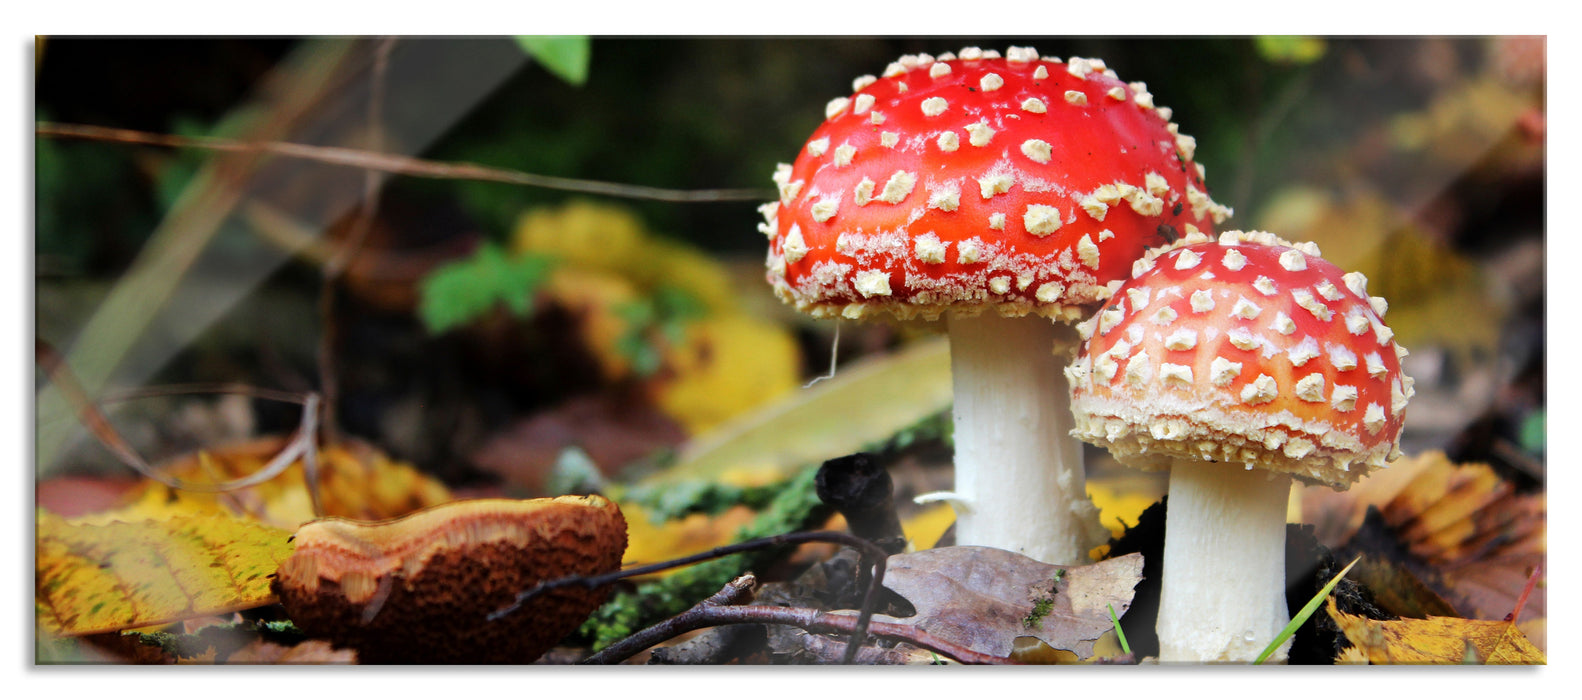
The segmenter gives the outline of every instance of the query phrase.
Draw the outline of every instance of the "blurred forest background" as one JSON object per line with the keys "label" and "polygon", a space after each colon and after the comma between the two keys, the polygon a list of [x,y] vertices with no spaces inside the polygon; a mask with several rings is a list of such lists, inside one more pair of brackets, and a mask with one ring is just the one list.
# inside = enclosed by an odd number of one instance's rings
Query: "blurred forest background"
{"label": "blurred forest background", "polygon": [[[764,242],[754,229],[775,163],[790,160],[821,117],[823,104],[901,54],[1029,44],[1046,54],[1102,57],[1126,80],[1143,80],[1198,144],[1216,198],[1236,208],[1226,227],[1269,229],[1287,238],[1315,240],[1341,268],[1362,270],[1391,303],[1390,323],[1413,353],[1408,371],[1420,381],[1406,443],[1496,463],[1520,479],[1541,480],[1543,385],[1544,41],[1540,38],[1372,39],[1174,39],[955,37],[787,39],[593,39],[584,83],[574,84],[535,63],[512,39],[402,40],[389,45],[380,124],[366,119],[378,41],[50,38],[37,57],[37,119],[186,136],[216,136],[373,149],[553,176],[681,190],[762,189],[762,200],[681,203],[584,194],[502,183],[385,176],[370,229],[346,269],[331,317],[320,312],[321,268],[357,220],[365,176],[355,169],[285,158],[249,162],[202,149],[162,149],[99,140],[37,139],[37,336],[81,360],[87,322],[155,239],[199,244],[168,304],[145,296],[149,320],[92,327],[129,348],[113,368],[78,370],[133,386],[221,380],[296,391],[319,388],[315,355],[326,318],[334,324],[339,427],[457,485],[505,482],[534,492],[562,447],[581,443],[609,471],[787,395],[828,367],[834,325],[802,319],[773,300],[760,277]],[[241,409],[234,398],[184,397],[128,402],[122,430],[149,453],[169,455],[222,438],[277,432],[297,423],[292,407],[264,402]],[[81,432],[66,453],[41,443],[41,476],[120,469]],[[892,349],[920,333],[872,323],[843,329],[841,362]],[[240,204],[213,201],[219,182],[242,182]],[[444,269],[502,280],[437,284]],[[66,415],[40,412],[41,431],[50,432]]]}
{"label": "blurred forest background", "polygon": [[[219,382],[327,396],[326,436],[371,448],[456,495],[534,496],[635,482],[690,463],[694,476],[748,487],[775,482],[793,469],[902,433],[918,437],[894,472],[903,516],[917,515],[908,496],[948,486],[948,363],[929,327],[815,322],[778,303],[764,281],[759,205],[771,200],[774,165],[792,160],[831,99],[850,94],[852,80],[906,54],[1031,45],[1045,55],[1102,57],[1125,81],[1142,81],[1196,143],[1214,198],[1236,210],[1224,228],[1265,229],[1292,240],[1315,240],[1332,263],[1367,274],[1370,292],[1384,296],[1417,387],[1402,445],[1408,454],[1444,449],[1452,460],[1484,462],[1526,494],[1544,486],[1545,46],[1543,37],[1387,38],[1125,38],[1015,37],[598,39],[535,44],[533,39],[123,39],[52,37],[40,42],[36,68],[36,337],[69,360],[89,394],[106,400],[118,431],[143,457],[200,475],[183,456],[232,444],[254,469],[300,421],[301,406],[229,393],[125,395],[127,389]],[[81,428],[44,371],[36,376],[39,505],[68,517],[126,501],[135,476]],[[1128,521],[1163,492],[1162,478],[1120,471],[1103,451],[1089,447],[1088,463],[1107,524]],[[240,141],[332,147],[304,157],[225,148]],[[815,417],[777,427],[765,421],[798,408]],[[350,515],[389,517],[404,508],[364,506]],[[838,349],[839,373],[826,384],[802,387],[827,372]],[[445,496],[399,496],[406,508]],[[675,549],[627,556],[652,560]]]}

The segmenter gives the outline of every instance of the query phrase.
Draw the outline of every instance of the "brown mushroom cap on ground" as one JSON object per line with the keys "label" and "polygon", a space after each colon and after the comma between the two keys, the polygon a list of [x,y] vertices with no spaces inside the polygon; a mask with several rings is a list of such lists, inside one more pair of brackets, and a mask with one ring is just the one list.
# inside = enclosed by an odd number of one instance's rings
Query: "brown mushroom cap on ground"
{"label": "brown mushroom cap on ground", "polygon": [[575,586],[551,590],[526,602],[521,609],[494,621],[487,616],[514,603],[516,595],[541,582],[570,576],[605,573],[618,569],[626,546],[626,524],[617,505],[597,495],[524,500],[486,499],[459,501],[421,511],[400,519],[371,523],[329,518],[305,524],[295,534],[295,551],[280,567],[273,587],[294,623],[310,636],[328,639],[338,646],[357,649],[361,663],[529,663],[577,628],[604,600],[609,587],[593,590]]}

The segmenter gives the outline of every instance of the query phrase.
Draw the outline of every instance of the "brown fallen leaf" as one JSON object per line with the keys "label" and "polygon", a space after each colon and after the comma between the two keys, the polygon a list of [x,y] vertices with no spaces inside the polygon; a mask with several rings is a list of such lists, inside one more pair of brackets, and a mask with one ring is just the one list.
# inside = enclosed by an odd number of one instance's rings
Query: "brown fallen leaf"
{"label": "brown fallen leaf", "polygon": [[1327,604],[1328,613],[1360,654],[1345,654],[1346,662],[1355,663],[1363,655],[1370,664],[1482,664],[1516,665],[1547,664],[1547,659],[1512,622],[1435,617],[1419,620],[1378,621],[1339,612],[1332,598]]}
{"label": "brown fallen leaf", "polygon": [[1117,616],[1125,615],[1141,577],[1143,559],[1138,553],[1083,566],[1049,565],[1013,552],[985,547],[956,546],[891,556],[883,584],[911,602],[917,614],[904,618],[875,615],[874,619],[906,624],[977,652],[1002,657],[1011,655],[1018,637],[1036,637],[1053,648],[1071,651],[1080,659],[1091,658],[1095,641],[1113,628],[1108,609],[1113,604]]}
{"label": "brown fallen leaf", "polygon": [[[1407,584],[1393,591],[1403,600],[1425,601],[1420,589],[1425,586],[1463,616],[1496,620],[1511,611],[1532,569],[1546,560],[1546,506],[1543,494],[1519,494],[1486,464],[1456,464],[1437,450],[1398,460],[1387,469],[1370,476],[1346,494],[1306,494],[1305,506],[1332,547],[1392,561],[1369,584],[1383,601],[1393,595],[1386,584],[1392,581]],[[1546,616],[1545,589],[1539,589],[1526,604],[1534,617]],[[1414,616],[1442,609],[1435,604],[1418,611],[1411,606],[1390,610],[1397,615]],[[1358,573],[1368,580],[1369,568]]]}
{"label": "brown fallen leaf", "polygon": [[39,623],[52,634],[77,635],[134,628],[266,605],[276,600],[269,588],[270,576],[291,551],[290,532],[227,516],[195,515],[99,525],[82,524],[39,511],[36,544],[35,605]]}
{"label": "brown fallen leaf", "polygon": [[602,393],[574,397],[554,408],[536,413],[510,425],[490,437],[467,458],[477,468],[499,476],[508,483],[536,493],[542,490],[562,452],[570,446],[582,449],[591,461],[608,476],[613,476],[618,469],[657,451],[676,447],[686,439],[685,428],[653,406],[626,396]]}

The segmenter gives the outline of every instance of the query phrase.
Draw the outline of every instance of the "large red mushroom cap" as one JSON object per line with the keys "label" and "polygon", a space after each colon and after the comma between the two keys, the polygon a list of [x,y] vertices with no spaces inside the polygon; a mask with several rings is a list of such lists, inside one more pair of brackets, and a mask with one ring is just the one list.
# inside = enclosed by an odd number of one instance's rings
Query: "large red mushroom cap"
{"label": "large red mushroom cap", "polygon": [[1144,83],[1123,83],[1099,60],[1041,58],[1033,49],[1012,47],[1005,56],[969,47],[956,54],[904,56],[878,77],[864,76],[854,81],[855,94],[829,102],[826,120],[813,134],[793,165],[781,165],[775,175],[781,199],[763,207],[769,239],[768,279],[782,299],[815,316],[865,317],[881,310],[900,318],[936,318],[946,310],[996,310],[1004,316],[1041,315],[1070,322],[1109,296],[1108,283],[1123,279],[1146,249],[1193,231],[1210,231],[1231,212],[1207,196],[1201,167],[1193,161],[1195,142],[1169,121],[1169,109],[1155,106]]}
{"label": "large red mushroom cap", "polygon": [[1413,393],[1412,380],[1401,371],[1399,359],[1407,354],[1381,319],[1387,307],[1382,298],[1367,296],[1365,276],[1346,273],[1323,259],[1315,243],[1292,243],[1265,232],[1230,231],[1215,241],[1198,234],[1151,252],[1135,263],[1135,273],[1097,315],[1077,327],[1087,340],[1068,372],[1077,437],[1108,447],[1121,463],[1144,469],[1169,469],[1173,457],[1242,464],[1288,473],[1307,482],[1347,488],[1368,471],[1397,456],[1406,403]]}

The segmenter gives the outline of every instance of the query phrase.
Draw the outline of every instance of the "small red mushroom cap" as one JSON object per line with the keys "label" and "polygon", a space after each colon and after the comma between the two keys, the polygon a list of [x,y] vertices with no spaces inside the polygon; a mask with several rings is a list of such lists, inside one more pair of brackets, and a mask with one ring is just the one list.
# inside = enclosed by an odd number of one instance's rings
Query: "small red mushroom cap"
{"label": "small red mushroom cap", "polygon": [[1344,488],[1395,456],[1413,381],[1399,369],[1405,353],[1382,320],[1385,300],[1366,295],[1366,279],[1323,260],[1315,243],[1292,243],[1265,232],[1230,231],[1214,241],[1199,233],[1148,253],[1134,264],[1134,274],[1095,316],[1077,326],[1086,341],[1066,373],[1072,387],[1073,435],[1106,447],[1125,465],[1146,469],[1167,469],[1173,457],[1244,464],[1291,474],[1306,481]]}
{"label": "small red mushroom cap", "polygon": [[947,309],[992,309],[1010,317],[1032,313],[1072,321],[1109,296],[1109,282],[1121,280],[1146,249],[1193,231],[1210,231],[1231,212],[1208,197],[1201,168],[1193,160],[1195,141],[1169,121],[1169,109],[1155,106],[1144,83],[1123,83],[1099,59],[1043,59],[1032,48],[1012,48],[1006,54],[969,48],[956,55],[902,57],[879,77],[863,76],[854,83],[856,94],[829,102],[826,120],[812,135],[793,165],[782,164],[774,175],[781,199],[762,208],[769,242],[768,279],[782,299],[813,315],[861,318],[882,310],[901,318],[936,318]]}

